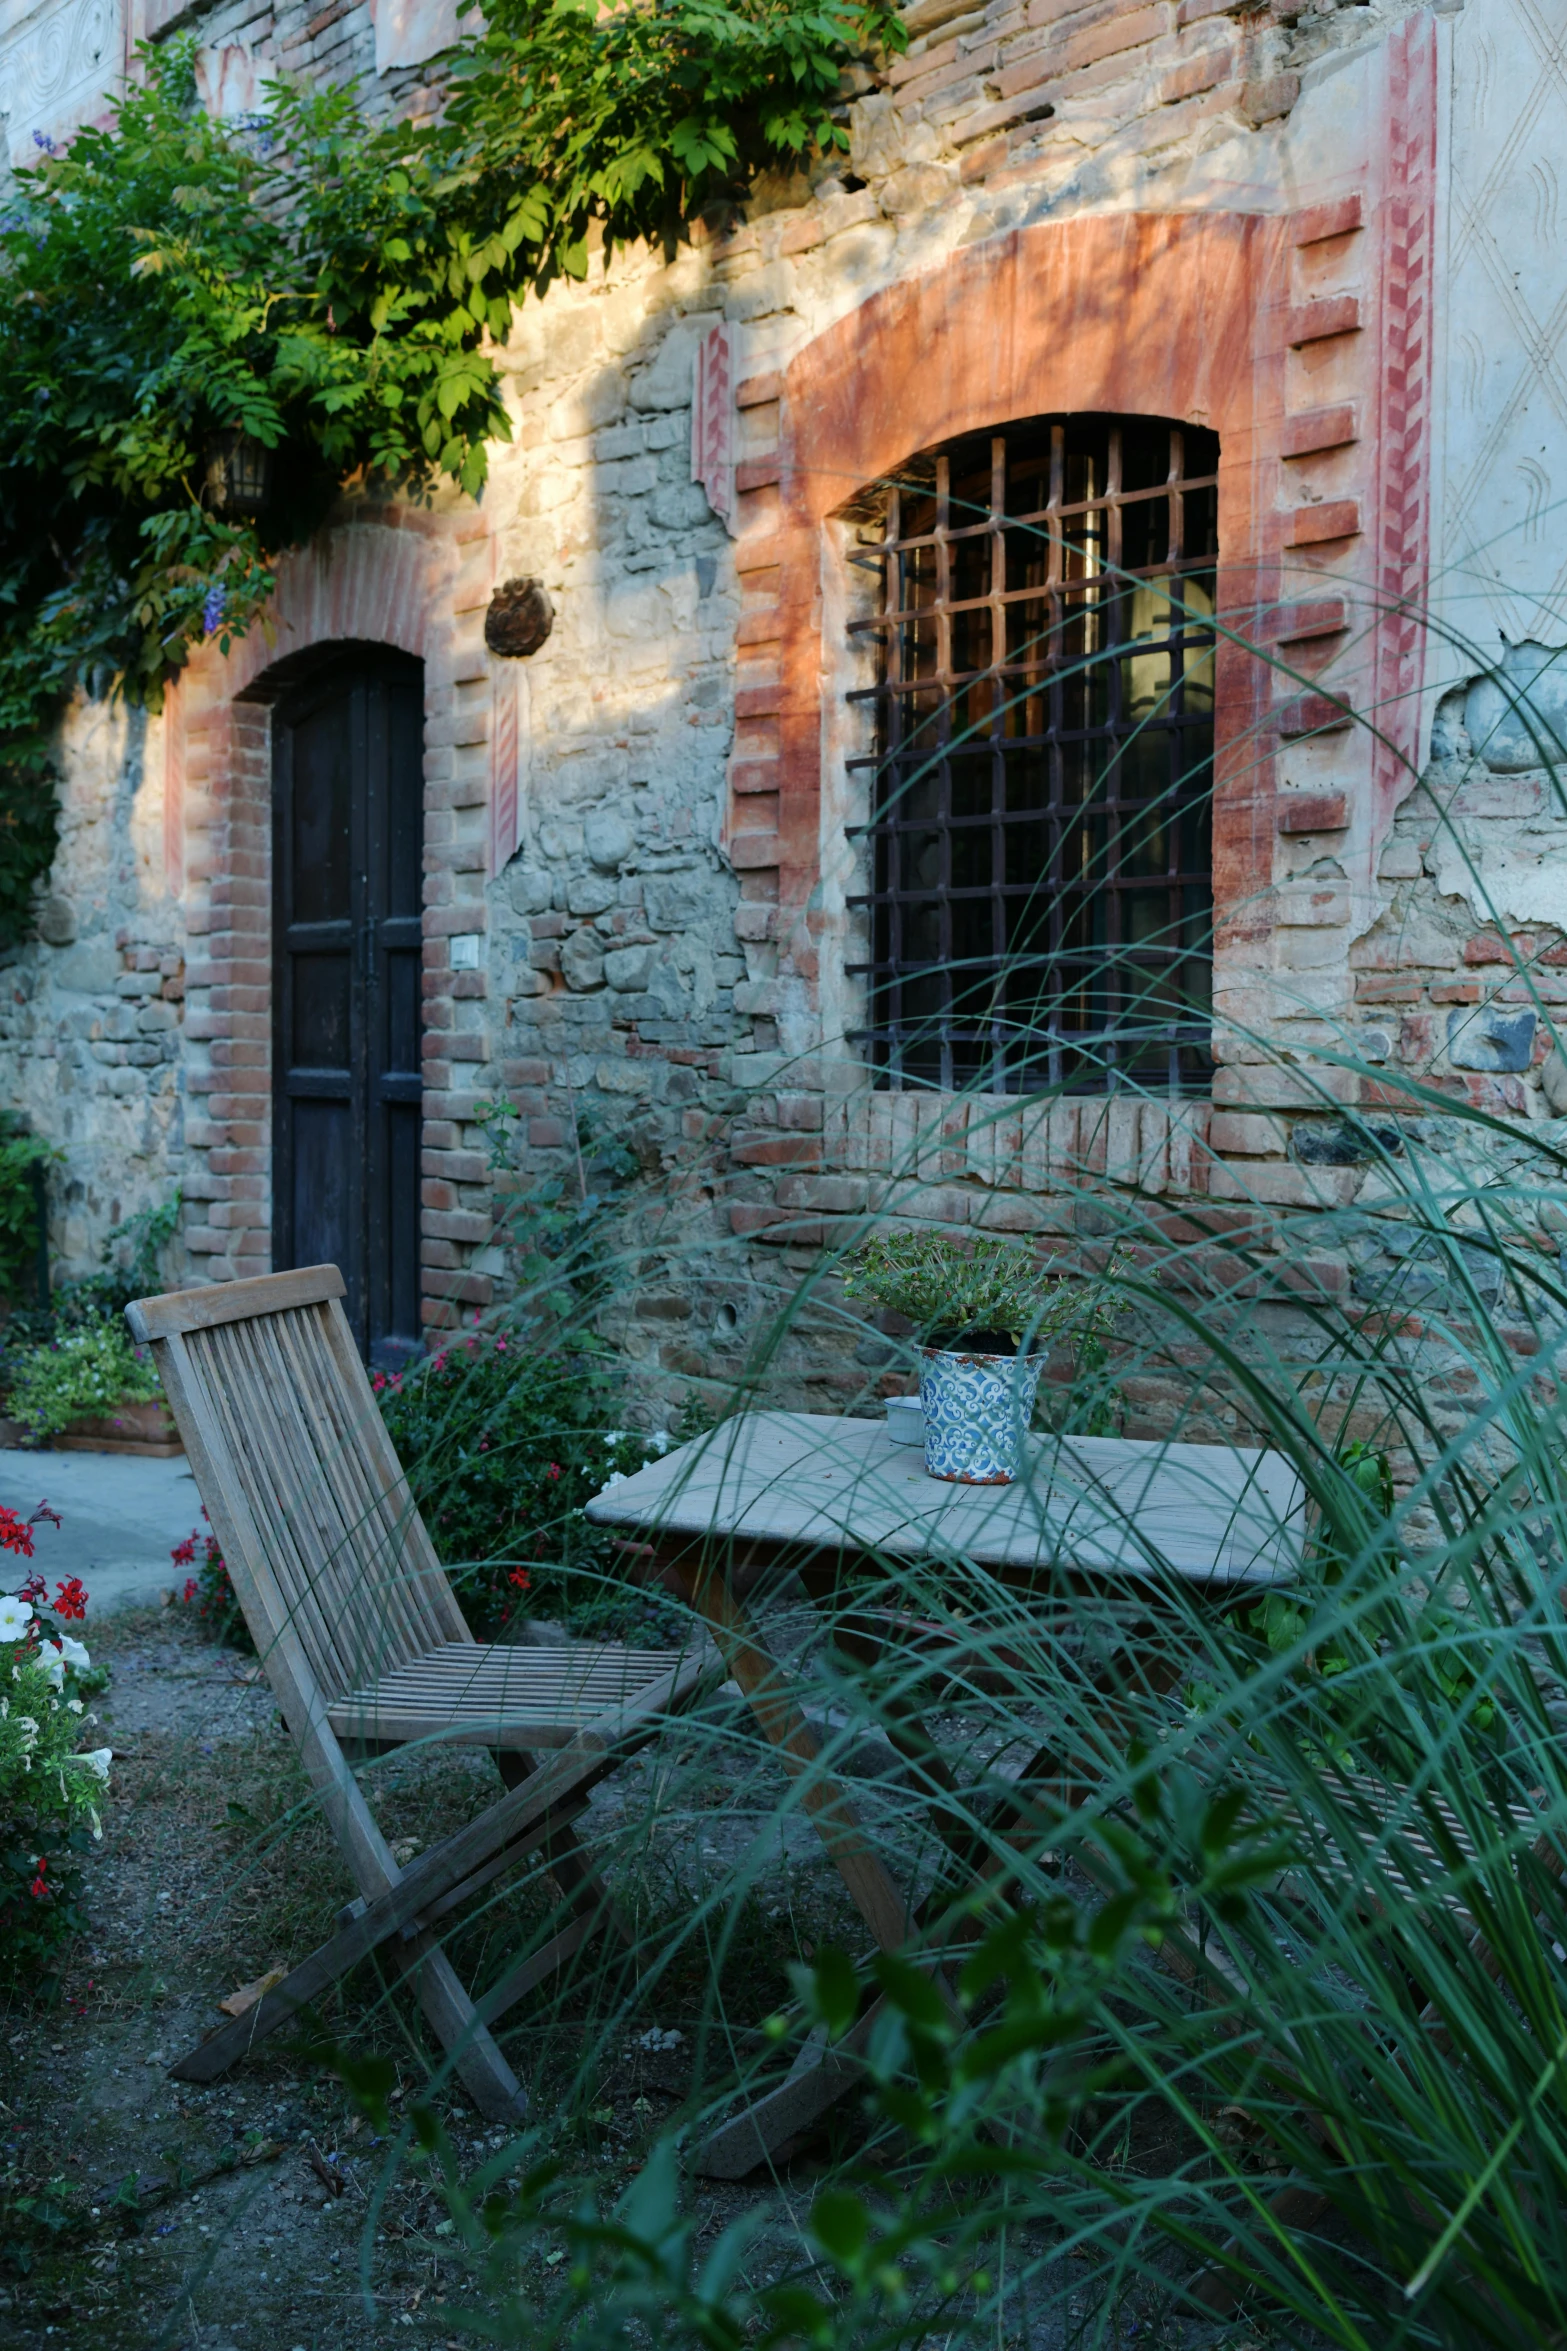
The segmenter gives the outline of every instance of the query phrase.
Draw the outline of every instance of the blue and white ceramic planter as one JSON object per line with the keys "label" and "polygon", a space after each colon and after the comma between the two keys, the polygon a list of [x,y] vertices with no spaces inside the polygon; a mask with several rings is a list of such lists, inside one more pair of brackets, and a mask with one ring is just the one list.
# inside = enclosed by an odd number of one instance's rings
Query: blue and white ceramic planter
{"label": "blue and white ceramic planter", "polygon": [[1023,1437],[1028,1428],[1042,1368],[1042,1357],[972,1354],[927,1348],[921,1350],[920,1397],[925,1423],[925,1467],[929,1475],[953,1482],[994,1485],[1012,1482],[1020,1472]]}

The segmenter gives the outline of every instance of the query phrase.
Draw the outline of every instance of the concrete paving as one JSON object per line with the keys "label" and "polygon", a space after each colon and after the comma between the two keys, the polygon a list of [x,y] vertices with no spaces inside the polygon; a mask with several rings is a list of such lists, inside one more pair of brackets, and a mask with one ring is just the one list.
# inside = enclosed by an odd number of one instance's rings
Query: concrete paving
{"label": "concrete paving", "polygon": [[[43,1498],[61,1514],[61,1526],[36,1528],[33,1566],[51,1581],[75,1575],[86,1585],[93,1614],[130,1601],[155,1602],[176,1578],[169,1556],[172,1546],[201,1524],[199,1496],[187,1460],[0,1448],[0,1501],[25,1519]],[[0,1554],[0,1589],[14,1588],[29,1568],[25,1561]]]}

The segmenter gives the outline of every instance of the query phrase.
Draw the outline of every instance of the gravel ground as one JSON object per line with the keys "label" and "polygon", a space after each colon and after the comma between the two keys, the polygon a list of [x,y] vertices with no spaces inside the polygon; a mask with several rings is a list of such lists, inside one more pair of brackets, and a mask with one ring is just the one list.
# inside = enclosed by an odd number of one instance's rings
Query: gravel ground
{"label": "gravel ground", "polygon": [[[400,2142],[399,2116],[427,2090],[431,2053],[413,2004],[360,1979],[319,2021],[358,2055],[374,2049],[398,2070],[387,2131],[366,2120],[335,2075],[282,2033],[207,2088],[171,2082],[166,2068],[219,2019],[218,1999],[323,1940],[351,1886],[314,1811],[268,1688],[248,1659],[205,1644],[179,1609],[123,1611],[91,1626],[92,1647],[114,1676],[97,1709],[116,1754],[104,1841],[86,1871],[91,1931],[75,1955],[61,2005],[0,2014],[10,2058],[0,2099],[12,2221],[0,2244],[0,2345],[33,2351],[389,2351],[389,2346],[471,2344],[463,2313],[482,2301],[442,2195]],[[584,1834],[602,1853],[638,1935],[643,1977],[591,1976],[508,2018],[502,2041],[561,2157],[613,2196],[691,2098],[700,2063],[715,2086],[767,2041],[758,2028],[789,1995],[788,1966],[824,1938],[857,1943],[856,1923],[809,1822],[778,1807],[783,1782],[747,1754],[721,1697],[710,1720],[652,1746],[597,1793]],[[852,2100],[769,2181],[694,2185],[699,2246],[748,2213],[758,2225],[750,2262],[773,2276],[801,2260],[799,2228],[832,2141],[853,2144]],[[431,1842],[499,1791],[488,1759],[472,1756],[377,1766],[371,1796],[389,1837]],[[449,1943],[463,1973],[483,1977],[546,1912],[536,1884]],[[872,1736],[852,1751],[866,1815],[916,1834],[884,1744]],[[1249,2328],[1163,2329],[1128,2306],[1098,2343],[1188,2348],[1257,2344]],[[437,2099],[462,2176],[489,2162],[505,2178],[508,2140],[444,2095]],[[1059,2351],[1086,2338],[1059,2309],[1033,2313],[1011,2340],[1022,2351]],[[732,2036],[701,2040],[716,1975]],[[521,2274],[542,2288],[557,2276],[542,2243]],[[798,1644],[810,1622],[803,1612],[772,1626],[779,1647]],[[748,1901],[703,1907],[713,1889],[750,1881]]]}

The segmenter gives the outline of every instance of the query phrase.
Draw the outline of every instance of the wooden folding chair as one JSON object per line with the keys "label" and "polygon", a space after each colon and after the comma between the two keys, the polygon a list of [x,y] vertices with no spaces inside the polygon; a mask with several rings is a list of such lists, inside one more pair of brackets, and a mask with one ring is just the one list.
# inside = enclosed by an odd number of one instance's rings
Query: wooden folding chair
{"label": "wooden folding chair", "polygon": [[[418,1515],[340,1305],[345,1285],[336,1267],[323,1266],[137,1301],[125,1309],[133,1336],[150,1346],[259,1657],[361,1898],[341,1914],[338,1932],[245,2014],[212,2034],[170,2070],[181,2080],[209,2081],[382,1944],[395,1970],[414,1976],[425,2013],[482,2113],[514,2120],[526,2098],[488,2027],[596,1930],[617,1924],[609,1897],[572,1834],[592,1788],[722,1675],[716,1652],[703,1643],[681,1651],[641,1651],[606,1642],[551,1648],[476,1644]],[[464,1828],[400,1870],[350,1767],[349,1754],[415,1743],[478,1745],[493,1751],[509,1791]],[[435,1923],[529,1855],[541,1852],[572,1913],[560,1933],[472,2000],[434,1935]]]}

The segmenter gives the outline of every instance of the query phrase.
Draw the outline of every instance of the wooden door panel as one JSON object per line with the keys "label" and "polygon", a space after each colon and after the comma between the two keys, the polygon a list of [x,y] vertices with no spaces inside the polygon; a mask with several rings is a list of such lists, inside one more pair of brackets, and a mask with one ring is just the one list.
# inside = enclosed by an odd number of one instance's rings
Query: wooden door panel
{"label": "wooden door panel", "polygon": [[334,1263],[345,1270],[359,1258],[357,1185],[355,1175],[352,1103],[306,1099],[293,1101],[290,1181],[294,1264]]}
{"label": "wooden door panel", "polygon": [[275,880],[274,1260],[279,1269],[326,1260],[340,1265],[347,1289],[345,1309],[362,1347],[377,1362],[404,1362],[419,1349],[422,889],[422,666],[400,655],[358,651],[328,663],[280,703],[274,721]]}
{"label": "wooden door panel", "polygon": [[292,1016],[289,1060],[295,1068],[349,1071],[352,1061],[352,1012],[353,974],[351,954],[346,949],[332,954],[298,952],[292,957]]}

